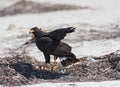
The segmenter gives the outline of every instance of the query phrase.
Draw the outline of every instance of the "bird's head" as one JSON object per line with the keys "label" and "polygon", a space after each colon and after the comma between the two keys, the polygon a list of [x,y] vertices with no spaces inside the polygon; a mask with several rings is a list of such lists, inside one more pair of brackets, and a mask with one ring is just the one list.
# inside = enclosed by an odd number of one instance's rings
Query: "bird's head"
{"label": "bird's head", "polygon": [[29,30],[29,34],[30,34],[33,40],[35,38],[35,34],[37,27],[34,27]]}
{"label": "bird's head", "polygon": [[34,27],[29,30],[29,34],[31,35],[32,39],[35,39],[36,35],[37,37],[40,36],[43,32],[43,31],[40,27],[40,30],[38,27]]}

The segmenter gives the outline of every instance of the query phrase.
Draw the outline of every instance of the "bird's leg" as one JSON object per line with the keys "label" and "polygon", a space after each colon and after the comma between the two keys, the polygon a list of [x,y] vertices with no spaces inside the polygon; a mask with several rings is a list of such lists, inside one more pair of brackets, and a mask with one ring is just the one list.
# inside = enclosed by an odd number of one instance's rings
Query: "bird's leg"
{"label": "bird's leg", "polygon": [[57,56],[54,55],[54,60],[53,65],[53,69],[54,71],[57,67],[58,69],[58,65],[56,61],[57,60]]}
{"label": "bird's leg", "polygon": [[50,70],[51,68],[50,59],[50,55],[46,53],[44,53],[45,59],[45,64],[46,62],[45,66],[42,67],[42,70]]}
{"label": "bird's leg", "polygon": [[57,56],[54,56],[54,65],[56,65],[57,64],[56,59],[57,61]]}

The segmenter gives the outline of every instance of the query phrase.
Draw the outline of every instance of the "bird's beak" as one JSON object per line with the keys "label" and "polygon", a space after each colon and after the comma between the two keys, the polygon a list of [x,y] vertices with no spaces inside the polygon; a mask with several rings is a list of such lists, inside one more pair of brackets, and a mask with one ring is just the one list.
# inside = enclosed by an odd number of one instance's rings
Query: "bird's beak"
{"label": "bird's beak", "polygon": [[33,33],[35,31],[31,29],[29,30],[29,34]]}

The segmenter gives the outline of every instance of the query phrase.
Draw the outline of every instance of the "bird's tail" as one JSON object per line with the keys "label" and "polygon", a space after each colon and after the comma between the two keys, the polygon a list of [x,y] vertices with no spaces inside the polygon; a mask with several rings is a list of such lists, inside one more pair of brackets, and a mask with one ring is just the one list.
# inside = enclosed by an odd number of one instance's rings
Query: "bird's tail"
{"label": "bird's tail", "polygon": [[75,27],[68,27],[67,29],[66,27],[66,32],[69,33],[74,32],[75,31]]}
{"label": "bird's tail", "polygon": [[65,67],[75,63],[79,62],[79,61],[74,54],[70,54],[72,55],[69,57],[67,57],[62,60],[61,61],[62,66],[64,66]]}

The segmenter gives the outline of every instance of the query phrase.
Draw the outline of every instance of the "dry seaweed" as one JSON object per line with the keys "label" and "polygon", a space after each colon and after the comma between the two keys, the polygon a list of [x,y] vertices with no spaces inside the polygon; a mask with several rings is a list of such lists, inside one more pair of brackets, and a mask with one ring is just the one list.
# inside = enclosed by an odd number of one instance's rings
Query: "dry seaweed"
{"label": "dry seaweed", "polygon": [[32,58],[28,56],[16,55],[16,56],[1,58],[0,61],[0,85],[15,86],[31,84],[42,82],[72,82],[89,81],[103,81],[112,80],[116,80],[120,79],[120,54],[112,53],[109,54],[104,56],[98,57],[88,57],[80,58],[80,62],[76,64],[67,67],[63,67],[59,64],[58,68],[56,70],[52,70],[52,68],[48,69],[50,70],[45,70],[41,68],[44,66],[46,65],[42,62],[38,61],[37,60]]}

